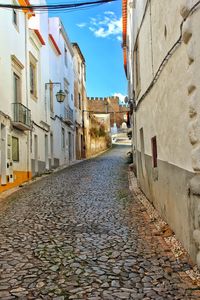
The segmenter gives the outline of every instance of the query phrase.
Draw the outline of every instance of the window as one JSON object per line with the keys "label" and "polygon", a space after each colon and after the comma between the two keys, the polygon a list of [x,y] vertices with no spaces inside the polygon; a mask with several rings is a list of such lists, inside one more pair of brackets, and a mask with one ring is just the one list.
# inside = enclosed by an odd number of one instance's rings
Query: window
{"label": "window", "polygon": [[155,135],[154,138],[153,136],[151,140],[152,148],[152,158],[153,168],[157,168],[157,140]]}
{"label": "window", "polygon": [[53,84],[50,83],[52,83],[50,80],[49,91],[50,95],[49,93],[50,99],[50,112],[53,113],[54,111],[54,106],[53,103],[54,105],[53,100],[54,100],[53,93]]}
{"label": "window", "polygon": [[14,89],[13,91],[14,95],[14,102],[16,103],[20,103],[21,101],[21,79],[14,71],[13,74],[13,79],[14,83],[13,81]]}
{"label": "window", "polygon": [[13,102],[17,103],[21,103],[22,101],[22,85],[23,71],[24,67],[23,65],[15,55],[11,55],[11,62],[13,79]]}
{"label": "window", "polygon": [[86,71],[85,64],[83,64],[83,72],[84,76],[83,74],[84,77],[84,81],[86,81]]}
{"label": "window", "polygon": [[136,96],[138,96],[140,92],[141,88],[140,71],[140,63],[139,46],[138,41],[137,39],[135,46],[134,53],[135,71],[135,84]]}
{"label": "window", "polygon": [[[18,29],[18,13],[16,9],[13,9],[12,13],[12,17],[13,23]],[[14,1],[13,0],[13,5],[17,5],[18,4]]]}
{"label": "window", "polygon": [[65,80],[64,78],[64,89],[66,96],[66,101],[68,104],[69,100],[69,83],[66,78]]}
{"label": "window", "polygon": [[78,97],[79,105],[79,109],[81,109],[81,94],[79,92]]}
{"label": "window", "polygon": [[62,129],[62,133],[61,131],[62,137],[62,148],[65,148],[65,131],[63,127]]}
{"label": "window", "polygon": [[146,172],[145,163],[145,150],[144,139],[144,135],[143,128],[140,128],[140,139],[141,155],[141,167],[143,176],[145,176]]}
{"label": "window", "polygon": [[30,56],[30,67],[29,65],[30,69],[30,92],[32,96],[37,97],[37,62],[35,58],[31,55]]}
{"label": "window", "polygon": [[51,153],[51,158],[53,158],[54,148],[53,137],[53,133],[51,133],[50,136],[50,145],[51,149],[50,147]]}
{"label": "window", "polygon": [[15,161],[19,161],[19,139],[15,137],[12,136],[12,160]]}
{"label": "window", "polygon": [[37,97],[37,61],[32,55],[31,53],[30,55],[30,63],[29,67],[30,73],[30,93],[33,97]]}
{"label": "window", "polygon": [[65,46],[64,51],[64,55],[65,65],[67,66],[68,65],[67,54],[67,50]]}
{"label": "window", "polygon": [[18,23],[18,19],[17,12],[14,8],[13,11],[13,22],[17,27]]}

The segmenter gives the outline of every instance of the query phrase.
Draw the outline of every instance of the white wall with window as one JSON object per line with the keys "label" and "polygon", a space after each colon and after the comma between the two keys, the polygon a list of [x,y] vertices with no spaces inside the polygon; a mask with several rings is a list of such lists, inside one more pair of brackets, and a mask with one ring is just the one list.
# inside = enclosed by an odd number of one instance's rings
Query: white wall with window
{"label": "white wall with window", "polygon": [[[74,80],[73,49],[62,24],[59,18],[55,17],[49,19],[49,33],[51,34],[51,38],[49,40],[49,49],[50,71],[50,79],[53,83],[60,83],[60,87],[58,84],[53,85],[54,92],[53,99],[54,112],[53,116],[51,120],[51,126],[54,138],[54,155],[55,161],[59,161],[59,165],[69,164],[69,154],[71,147],[69,147],[69,142],[68,133],[69,131],[73,137],[74,133],[73,119],[74,109]],[[66,95],[64,103],[58,103],[55,96],[60,88],[64,91]],[[66,122],[68,115],[69,110],[72,122]],[[72,145],[73,149],[75,148],[74,139],[72,139]],[[52,44],[52,36],[54,42]],[[74,154],[70,157],[74,158]]]}

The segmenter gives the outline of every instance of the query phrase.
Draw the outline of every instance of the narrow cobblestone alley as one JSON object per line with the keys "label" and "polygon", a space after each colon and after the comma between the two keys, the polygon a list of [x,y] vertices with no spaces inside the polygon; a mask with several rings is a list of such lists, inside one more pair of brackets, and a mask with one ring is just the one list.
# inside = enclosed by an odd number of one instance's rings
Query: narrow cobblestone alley
{"label": "narrow cobblestone alley", "polygon": [[151,228],[141,217],[142,208],[139,203],[134,200],[128,189],[126,154],[129,149],[125,146],[115,146],[113,149],[96,158],[77,164],[42,179],[32,184],[24,186],[20,191],[10,196],[5,205],[2,205],[0,220],[0,299],[52,299],[56,300],[73,299],[86,299],[90,300],[107,299],[200,299],[192,293],[185,282],[184,284],[177,273],[188,268],[187,262],[177,262],[173,255],[168,255],[156,238],[149,238],[150,244],[143,236],[151,237]]}

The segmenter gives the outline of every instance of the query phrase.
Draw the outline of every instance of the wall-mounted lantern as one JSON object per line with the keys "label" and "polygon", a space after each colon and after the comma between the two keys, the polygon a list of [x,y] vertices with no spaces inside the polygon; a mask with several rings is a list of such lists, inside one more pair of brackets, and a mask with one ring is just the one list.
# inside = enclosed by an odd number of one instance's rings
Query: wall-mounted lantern
{"label": "wall-mounted lantern", "polygon": [[60,103],[64,102],[66,95],[66,94],[61,88],[61,83],[59,82],[48,82],[50,83],[45,83],[45,88],[46,90],[48,85],[52,86],[55,85],[60,85],[60,89],[56,94],[56,98],[59,103]]}
{"label": "wall-mounted lantern", "polygon": [[56,93],[56,98],[59,103],[65,102],[64,101],[66,96],[65,92],[60,89],[59,92]]}

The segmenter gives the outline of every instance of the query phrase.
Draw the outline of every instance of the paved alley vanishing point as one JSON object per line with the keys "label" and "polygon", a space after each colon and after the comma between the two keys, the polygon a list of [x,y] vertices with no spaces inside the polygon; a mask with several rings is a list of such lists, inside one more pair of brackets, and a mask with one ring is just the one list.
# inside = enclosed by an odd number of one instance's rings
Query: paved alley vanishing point
{"label": "paved alley vanishing point", "polygon": [[151,237],[151,228],[141,217],[142,206],[130,195],[128,188],[126,154],[129,148],[125,146],[114,146],[113,149],[96,158],[85,161],[53,174],[34,183],[23,187],[20,191],[12,195],[6,202],[1,204],[0,227],[0,299],[53,299],[57,300],[72,299],[86,299],[90,300],[107,299],[199,299],[199,297],[191,294],[191,290],[179,277],[178,272],[186,270],[188,266],[187,262],[177,262],[175,258],[164,250],[155,237]]}

